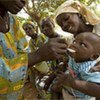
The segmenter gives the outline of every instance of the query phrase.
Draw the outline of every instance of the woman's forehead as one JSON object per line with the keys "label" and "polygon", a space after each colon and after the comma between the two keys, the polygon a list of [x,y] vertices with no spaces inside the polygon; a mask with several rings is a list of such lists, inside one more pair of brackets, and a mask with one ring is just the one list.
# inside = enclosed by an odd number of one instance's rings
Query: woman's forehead
{"label": "woman's forehead", "polygon": [[67,12],[73,13],[77,13],[82,14],[80,15],[84,18],[82,19],[85,19],[85,23],[87,24],[96,25],[100,23],[100,18],[98,18],[98,16],[92,11],[90,11],[92,10],[88,8],[90,7],[85,6],[85,5],[78,1],[75,1],[69,0],[67,1],[66,1],[58,7],[56,11],[55,12],[55,18],[54,18],[56,21],[57,16],[63,13],[69,13]]}
{"label": "woman's forehead", "polygon": [[95,43],[99,43],[97,42],[100,41],[100,39],[96,34],[89,32],[83,32],[85,33],[81,33],[75,37],[77,38],[75,39],[80,39],[93,43],[91,44]]}

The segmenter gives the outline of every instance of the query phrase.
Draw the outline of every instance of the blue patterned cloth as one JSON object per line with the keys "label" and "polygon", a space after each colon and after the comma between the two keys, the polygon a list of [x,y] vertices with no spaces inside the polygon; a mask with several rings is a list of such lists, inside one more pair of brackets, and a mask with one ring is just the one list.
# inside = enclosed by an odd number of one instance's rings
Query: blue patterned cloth
{"label": "blue patterned cloth", "polygon": [[13,18],[10,14],[10,28],[9,32],[8,32],[5,34],[1,32],[0,33],[0,100],[18,100],[19,97],[22,97],[22,93],[24,84],[26,79],[28,61],[28,57],[27,52],[25,49],[26,48],[28,44],[27,40],[26,40],[24,35],[21,31],[20,29],[20,25],[17,19],[16,21],[15,18]]}
{"label": "blue patterned cloth", "polygon": [[[100,72],[92,72],[94,73],[89,72],[90,69],[95,66],[96,62],[97,61],[88,61],[80,63],[76,63],[73,58],[69,57],[69,63],[68,61],[69,68],[70,66],[72,70],[76,73],[77,77],[77,79],[87,81],[96,83],[100,83]],[[67,88],[67,91],[71,92],[74,96],[81,98],[85,98],[83,99],[86,100],[88,99],[88,100],[93,97],[86,95],[85,94],[71,88],[67,87],[66,87],[65,91]],[[67,74],[67,71],[66,72]]]}

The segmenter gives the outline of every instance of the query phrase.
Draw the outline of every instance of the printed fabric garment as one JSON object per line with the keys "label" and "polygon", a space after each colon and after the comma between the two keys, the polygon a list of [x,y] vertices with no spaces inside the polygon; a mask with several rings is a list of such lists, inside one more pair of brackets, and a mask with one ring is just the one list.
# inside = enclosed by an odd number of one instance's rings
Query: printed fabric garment
{"label": "printed fabric garment", "polygon": [[30,39],[29,44],[30,51],[34,52],[45,43],[46,39],[45,35],[43,34],[39,34],[37,38],[33,40],[34,39]]}
{"label": "printed fabric garment", "polygon": [[28,44],[25,38],[24,34],[22,34],[20,29],[19,26],[20,25],[18,21],[15,19],[17,18],[15,18],[10,15],[9,14],[10,18],[10,28],[9,32],[8,32],[5,34],[0,32],[0,100],[18,100],[18,98],[23,94],[21,94],[23,90],[23,86],[25,82],[26,78],[27,69],[28,61],[28,56],[25,50],[25,48],[26,48]]}
{"label": "printed fabric garment", "polygon": [[[100,83],[100,72],[92,72],[94,73],[89,72],[90,68],[93,68],[91,67],[95,66],[96,62],[94,61],[88,61],[80,63],[76,63],[73,58],[69,57],[69,63],[68,61],[69,68],[70,66],[75,73],[76,73],[77,77],[77,79],[82,80],[83,80],[95,83]],[[93,97],[86,95],[85,94],[71,88],[65,86],[65,91],[67,88],[68,91],[72,93],[75,97],[84,98],[86,100],[88,99],[89,100]],[[67,74],[67,71],[66,72]]]}

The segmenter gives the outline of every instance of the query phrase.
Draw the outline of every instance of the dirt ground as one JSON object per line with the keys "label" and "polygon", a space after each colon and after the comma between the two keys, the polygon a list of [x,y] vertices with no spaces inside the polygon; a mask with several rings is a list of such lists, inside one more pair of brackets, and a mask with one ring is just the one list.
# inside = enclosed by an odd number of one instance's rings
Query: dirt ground
{"label": "dirt ground", "polygon": [[24,100],[50,100],[49,97],[50,99],[50,94],[47,94],[43,93],[43,91],[40,92],[44,94],[41,94],[43,98],[44,96],[44,99],[39,99],[40,98],[42,98],[38,96],[38,99],[37,99],[38,92],[35,87],[36,86],[34,86],[29,82],[27,82],[25,86],[24,93],[24,97],[25,99]]}
{"label": "dirt ground", "polygon": [[35,85],[34,87],[31,83],[27,82],[25,86],[25,89],[24,94],[25,100],[36,100],[37,92],[36,87],[35,89]]}

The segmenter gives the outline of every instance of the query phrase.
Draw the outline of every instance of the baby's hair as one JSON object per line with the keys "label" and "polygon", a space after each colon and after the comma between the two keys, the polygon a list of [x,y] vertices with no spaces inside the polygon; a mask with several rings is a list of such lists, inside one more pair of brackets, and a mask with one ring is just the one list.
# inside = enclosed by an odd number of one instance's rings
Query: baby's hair
{"label": "baby's hair", "polygon": [[98,41],[98,52],[100,55],[100,36],[95,33],[93,34],[97,37]]}
{"label": "baby's hair", "polygon": [[[79,34],[85,34],[91,38],[89,38],[87,39],[91,41],[95,42],[95,44],[94,48],[100,55],[100,36],[95,33],[91,32],[83,32]],[[94,40],[95,41],[93,41],[93,40]]]}
{"label": "baby's hair", "polygon": [[100,42],[100,36],[97,34],[93,32],[83,32],[79,34],[87,34],[87,36],[92,36],[99,40]]}

